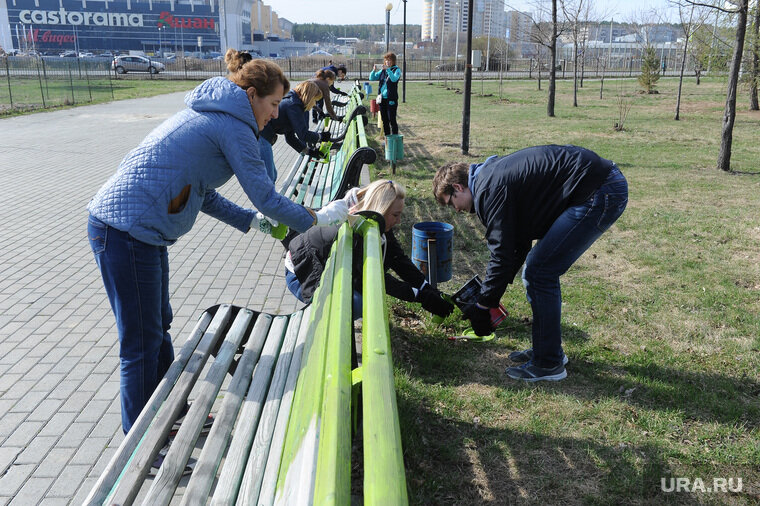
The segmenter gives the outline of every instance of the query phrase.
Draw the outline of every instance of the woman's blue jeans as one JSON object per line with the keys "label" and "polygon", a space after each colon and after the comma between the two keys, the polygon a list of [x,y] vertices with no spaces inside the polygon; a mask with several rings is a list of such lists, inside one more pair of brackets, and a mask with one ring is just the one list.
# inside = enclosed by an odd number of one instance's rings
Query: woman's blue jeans
{"label": "woman's blue jeans", "polygon": [[552,368],[561,364],[563,352],[561,344],[561,292],[559,279],[570,267],[622,214],[628,202],[628,182],[615,165],[606,180],[585,203],[566,209],[552,225],[544,237],[540,239],[527,256],[522,278],[533,314],[532,334],[533,360],[536,366]]}
{"label": "woman's blue jeans", "polygon": [[[286,285],[293,295],[301,302],[305,302],[302,296],[302,288],[300,282],[295,274],[287,269],[285,269]],[[352,304],[352,316],[354,321],[362,317],[362,301],[361,294],[357,291],[353,289]]]}
{"label": "woman's blue jeans", "polygon": [[120,385],[123,432],[128,432],[174,359],[174,353],[169,331],[173,316],[169,300],[169,275],[168,254],[166,246],[153,246],[137,240],[126,233],[110,227],[93,216],[88,217],[88,237],[116,320],[120,345]]}
{"label": "woman's blue jeans", "polygon": [[265,164],[266,170],[267,168],[267,173],[272,182],[276,184],[277,176],[277,170],[274,162],[272,145],[265,138],[260,138],[259,143],[259,149],[260,155]]}

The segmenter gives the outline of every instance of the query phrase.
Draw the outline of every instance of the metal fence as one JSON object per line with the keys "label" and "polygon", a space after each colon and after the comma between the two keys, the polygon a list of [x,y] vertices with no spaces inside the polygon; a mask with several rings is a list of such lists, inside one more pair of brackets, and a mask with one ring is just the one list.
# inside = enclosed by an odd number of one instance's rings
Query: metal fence
{"label": "metal fence", "polygon": [[[135,72],[115,74],[109,58],[9,57],[0,57],[0,115],[15,110],[46,108],[114,99],[114,85],[119,81],[135,79],[146,80],[202,80],[227,73],[226,64],[222,59],[209,60],[190,58],[158,59],[166,68],[159,73]],[[548,65],[529,58],[502,60],[491,58],[488,68],[473,69],[474,79],[548,79]],[[412,81],[454,80],[462,79],[465,62],[461,59],[409,59],[406,63],[406,79]],[[631,77],[640,74],[641,60],[633,57],[613,59],[608,66],[603,60],[586,61],[582,67],[584,78],[609,77]],[[326,59],[311,57],[275,59],[290,80],[297,81],[311,77],[316,70],[331,63]],[[359,58],[343,60],[334,62],[346,65],[349,80],[367,81],[374,63],[381,61],[377,59]],[[573,62],[559,61],[556,71],[559,79],[573,78]],[[670,68],[663,72],[667,75],[678,75],[678,69]]]}

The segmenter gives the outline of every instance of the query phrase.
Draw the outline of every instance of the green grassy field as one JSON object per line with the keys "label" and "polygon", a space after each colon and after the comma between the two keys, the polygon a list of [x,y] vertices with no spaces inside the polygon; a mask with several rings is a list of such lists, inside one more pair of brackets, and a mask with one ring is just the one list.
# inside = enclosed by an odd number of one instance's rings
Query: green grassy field
{"label": "green grassy field", "polygon": [[[572,81],[558,82],[556,118],[546,117],[546,80],[540,92],[533,81],[504,82],[500,95],[498,82],[473,84],[470,156],[460,154],[462,94],[441,84],[407,83],[407,101],[398,108],[406,155],[394,176],[385,161],[377,164],[371,178],[395,178],[408,188],[407,208],[397,234],[411,252],[411,226],[418,221],[437,220],[454,224],[454,279],[439,286],[452,293],[474,274],[484,274],[488,256],[478,219],[439,207],[432,197],[431,180],[438,165],[451,160],[474,162],[532,145],[551,143],[582,145],[617,163],[628,179],[631,197],[625,213],[563,277],[563,345],[569,358],[568,379],[557,383],[530,385],[508,379],[504,373],[510,351],[530,347],[531,314],[519,277],[501,299],[511,314],[491,343],[452,342],[445,338],[464,328],[458,311],[437,328],[418,306],[389,299],[404,456],[412,504],[757,504],[760,499],[760,232],[760,144],[757,136],[760,113],[747,111],[747,92],[741,91],[733,147],[733,174],[715,170],[726,85],[721,80],[685,81],[680,122],[673,121],[677,80],[660,80],[659,95],[639,95],[634,80],[605,82],[605,100],[599,100],[599,81],[586,81],[576,109],[572,107]],[[630,97],[632,106],[623,131],[614,131],[620,94]],[[689,492],[668,492],[671,478],[689,478]],[[702,492],[697,477],[708,490],[721,478],[735,491]],[[377,128],[371,127],[375,147],[382,142]]]}
{"label": "green grassy field", "polygon": [[35,111],[135,98],[152,96],[191,89],[199,84],[199,81],[150,80],[148,76],[144,79],[128,79],[113,80],[88,78],[72,72],[72,79],[52,79],[46,80],[35,77],[11,80],[10,87],[7,82],[0,82],[0,117],[29,113]]}

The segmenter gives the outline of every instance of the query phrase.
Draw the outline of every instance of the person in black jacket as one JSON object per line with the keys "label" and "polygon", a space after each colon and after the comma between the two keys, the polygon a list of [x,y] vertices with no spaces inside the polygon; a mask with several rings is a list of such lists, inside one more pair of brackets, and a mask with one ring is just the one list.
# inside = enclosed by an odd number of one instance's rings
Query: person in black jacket
{"label": "person in black jacket", "polygon": [[329,132],[320,133],[309,130],[309,121],[308,112],[323,95],[315,82],[305,81],[298,85],[285,96],[279,104],[277,117],[269,121],[259,135],[268,142],[260,142],[260,152],[272,181],[276,181],[277,173],[273,157],[272,147],[276,141],[278,134],[283,134],[287,143],[296,151],[314,158],[322,158],[321,152],[313,145],[321,141],[329,140],[330,136]]}
{"label": "person in black jacket", "polygon": [[513,361],[525,363],[519,367],[509,367],[506,372],[511,378],[529,381],[560,380],[566,377],[565,365],[567,361],[561,346],[561,295],[559,278],[624,211],[628,200],[627,181],[616,165],[587,149],[575,146],[548,145],[527,148],[503,157],[493,156],[478,164],[450,163],[439,168],[432,184],[436,200],[442,205],[476,214],[486,228],[485,233],[491,256],[477,303],[462,310],[479,336],[492,333],[488,308],[497,307],[504,292],[524,263],[522,278],[533,314],[532,349],[511,353],[510,357]]}
{"label": "person in black jacket", "polygon": [[[388,180],[378,180],[363,188],[354,188],[344,198],[351,212],[373,211],[383,215],[385,228],[382,232],[386,293],[401,300],[421,303],[423,308],[436,315],[446,317],[453,311],[454,306],[441,297],[441,293],[426,282],[425,277],[406,255],[395,237],[392,228],[400,222],[400,217],[404,207],[405,191],[401,184]],[[302,302],[310,302],[319,282],[332,245],[337,236],[339,226],[334,226],[317,233],[306,232],[297,236],[290,241],[285,261],[287,287]],[[353,306],[354,319],[361,317],[362,242],[359,234],[355,234],[354,249],[353,279],[354,283]],[[396,272],[400,280],[388,273],[389,268]]]}

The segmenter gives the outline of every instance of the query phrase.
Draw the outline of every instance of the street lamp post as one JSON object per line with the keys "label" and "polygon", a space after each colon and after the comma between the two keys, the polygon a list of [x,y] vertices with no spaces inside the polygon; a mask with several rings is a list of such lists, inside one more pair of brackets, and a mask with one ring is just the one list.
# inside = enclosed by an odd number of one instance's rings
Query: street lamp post
{"label": "street lamp post", "polygon": [[161,33],[163,26],[159,26],[158,29],[159,42],[158,47],[158,54],[157,56],[161,57]]}
{"label": "street lamp post", "polygon": [[445,22],[444,9],[444,4],[442,3],[440,7],[441,14],[440,19],[441,23],[440,50],[440,60],[442,63],[443,59],[443,48],[444,42],[443,42]]}
{"label": "street lamp post", "polygon": [[386,6],[386,33],[385,31],[386,38],[385,51],[387,52],[389,51],[390,37],[390,13],[393,8],[393,4],[389,2]]}
{"label": "street lamp post", "polygon": [[405,103],[406,85],[406,4],[407,0],[403,0],[404,5],[403,8],[403,46],[402,53],[403,51],[402,76],[403,79],[402,84],[402,102]]}
{"label": "street lamp post", "polygon": [[462,5],[458,2],[454,3],[457,7],[457,15],[456,32],[455,55],[455,66],[454,71],[457,72],[458,70],[458,54],[459,34],[461,30],[461,11]]}

